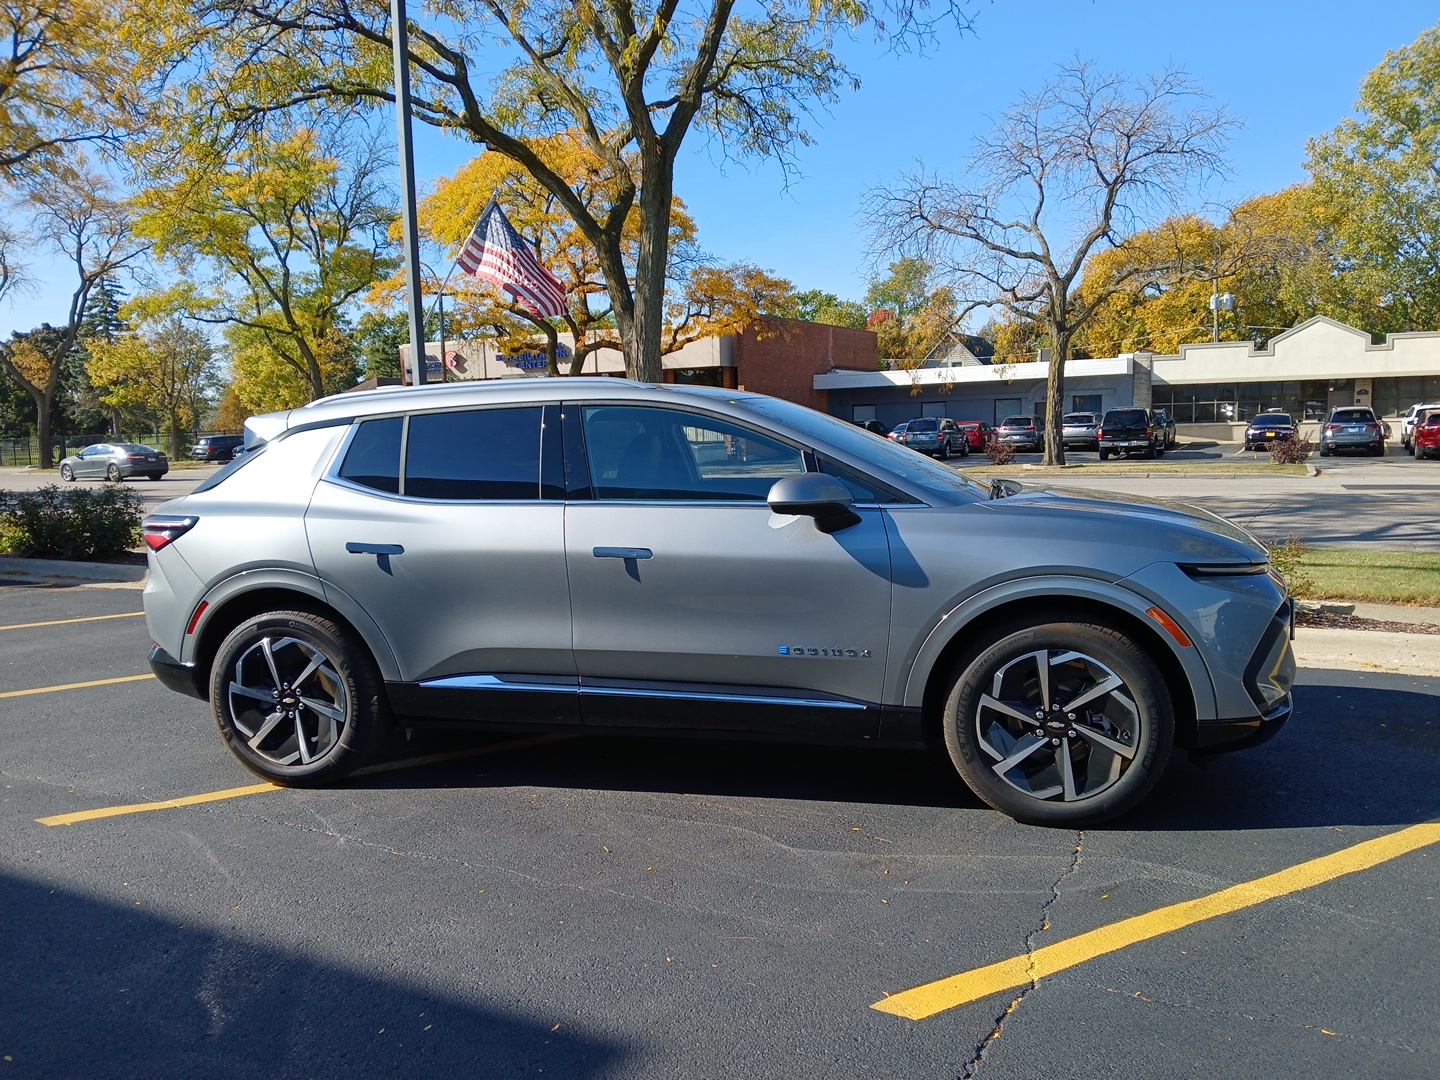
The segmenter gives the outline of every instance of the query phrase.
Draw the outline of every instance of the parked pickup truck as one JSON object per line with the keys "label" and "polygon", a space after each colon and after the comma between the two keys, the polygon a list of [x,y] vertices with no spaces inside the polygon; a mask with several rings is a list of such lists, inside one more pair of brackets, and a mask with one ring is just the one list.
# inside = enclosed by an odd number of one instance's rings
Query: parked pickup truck
{"label": "parked pickup truck", "polygon": [[1108,410],[1104,415],[1099,429],[1099,457],[1101,461],[1107,460],[1111,454],[1140,454],[1144,457],[1152,459],[1163,455],[1165,451],[1164,436],[1153,410],[1146,408],[1120,408]]}

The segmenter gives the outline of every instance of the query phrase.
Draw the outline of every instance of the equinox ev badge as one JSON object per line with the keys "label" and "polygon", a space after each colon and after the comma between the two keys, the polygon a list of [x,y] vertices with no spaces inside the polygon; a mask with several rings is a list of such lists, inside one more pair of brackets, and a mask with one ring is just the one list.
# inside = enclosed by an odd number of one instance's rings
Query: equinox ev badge
{"label": "equinox ev badge", "polygon": [[869,649],[858,650],[851,648],[823,648],[796,646],[779,646],[778,651],[781,656],[825,657],[842,658],[868,658],[872,655]]}

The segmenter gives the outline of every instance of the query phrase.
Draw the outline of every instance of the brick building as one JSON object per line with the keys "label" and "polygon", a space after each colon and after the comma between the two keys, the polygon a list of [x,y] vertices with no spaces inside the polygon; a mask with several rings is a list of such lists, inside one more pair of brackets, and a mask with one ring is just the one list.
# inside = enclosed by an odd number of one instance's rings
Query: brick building
{"label": "brick building", "polygon": [[[873,372],[878,370],[878,339],[875,333],[787,319],[766,319],[737,334],[701,339],[662,357],[664,382],[720,386],[764,393],[829,412],[828,391],[815,385],[817,376],[838,371]],[[427,379],[447,378],[464,380],[546,377],[546,363],[540,352],[505,356],[490,341],[427,342]],[[586,358],[582,374],[624,376],[625,366],[620,352],[604,348]],[[567,368],[571,338],[561,335],[561,368]],[[408,345],[401,347],[402,368],[408,371]]]}

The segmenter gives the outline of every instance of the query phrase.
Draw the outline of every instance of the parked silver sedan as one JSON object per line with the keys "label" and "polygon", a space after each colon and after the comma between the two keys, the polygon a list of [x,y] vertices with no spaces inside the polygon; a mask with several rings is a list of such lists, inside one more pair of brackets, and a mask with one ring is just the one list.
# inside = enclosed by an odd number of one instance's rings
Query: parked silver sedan
{"label": "parked silver sedan", "polygon": [[60,465],[60,475],[66,482],[81,478],[101,478],[118,481],[138,475],[151,479],[158,479],[169,471],[168,456],[155,448],[140,444],[116,443],[102,443],[87,447],[77,454],[64,458]]}
{"label": "parked silver sedan", "polygon": [[1151,500],[983,484],[833,417],[758,394],[691,386],[647,386],[604,378],[455,384],[351,393],[247,421],[249,453],[144,522],[151,567],[144,594],[153,670],[166,685],[209,702],[224,742],[248,769],[284,785],[333,783],[380,750],[395,722],[587,732],[704,733],[867,747],[944,745],[961,777],[987,803],[1021,820],[1077,828],[1131,809],[1160,781],[1173,747],[1204,754],[1263,743],[1291,714],[1291,605],[1262,545],[1242,529],[1202,511]]}

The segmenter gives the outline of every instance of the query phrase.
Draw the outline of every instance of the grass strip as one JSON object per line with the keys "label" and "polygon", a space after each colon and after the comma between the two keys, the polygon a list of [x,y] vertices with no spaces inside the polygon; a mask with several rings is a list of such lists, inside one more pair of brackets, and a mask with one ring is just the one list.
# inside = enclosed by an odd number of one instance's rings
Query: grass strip
{"label": "grass strip", "polygon": [[1307,548],[1299,559],[1299,573],[1292,582],[1298,596],[1308,599],[1331,599],[1426,606],[1440,606],[1440,552],[1379,551],[1368,548]]}

